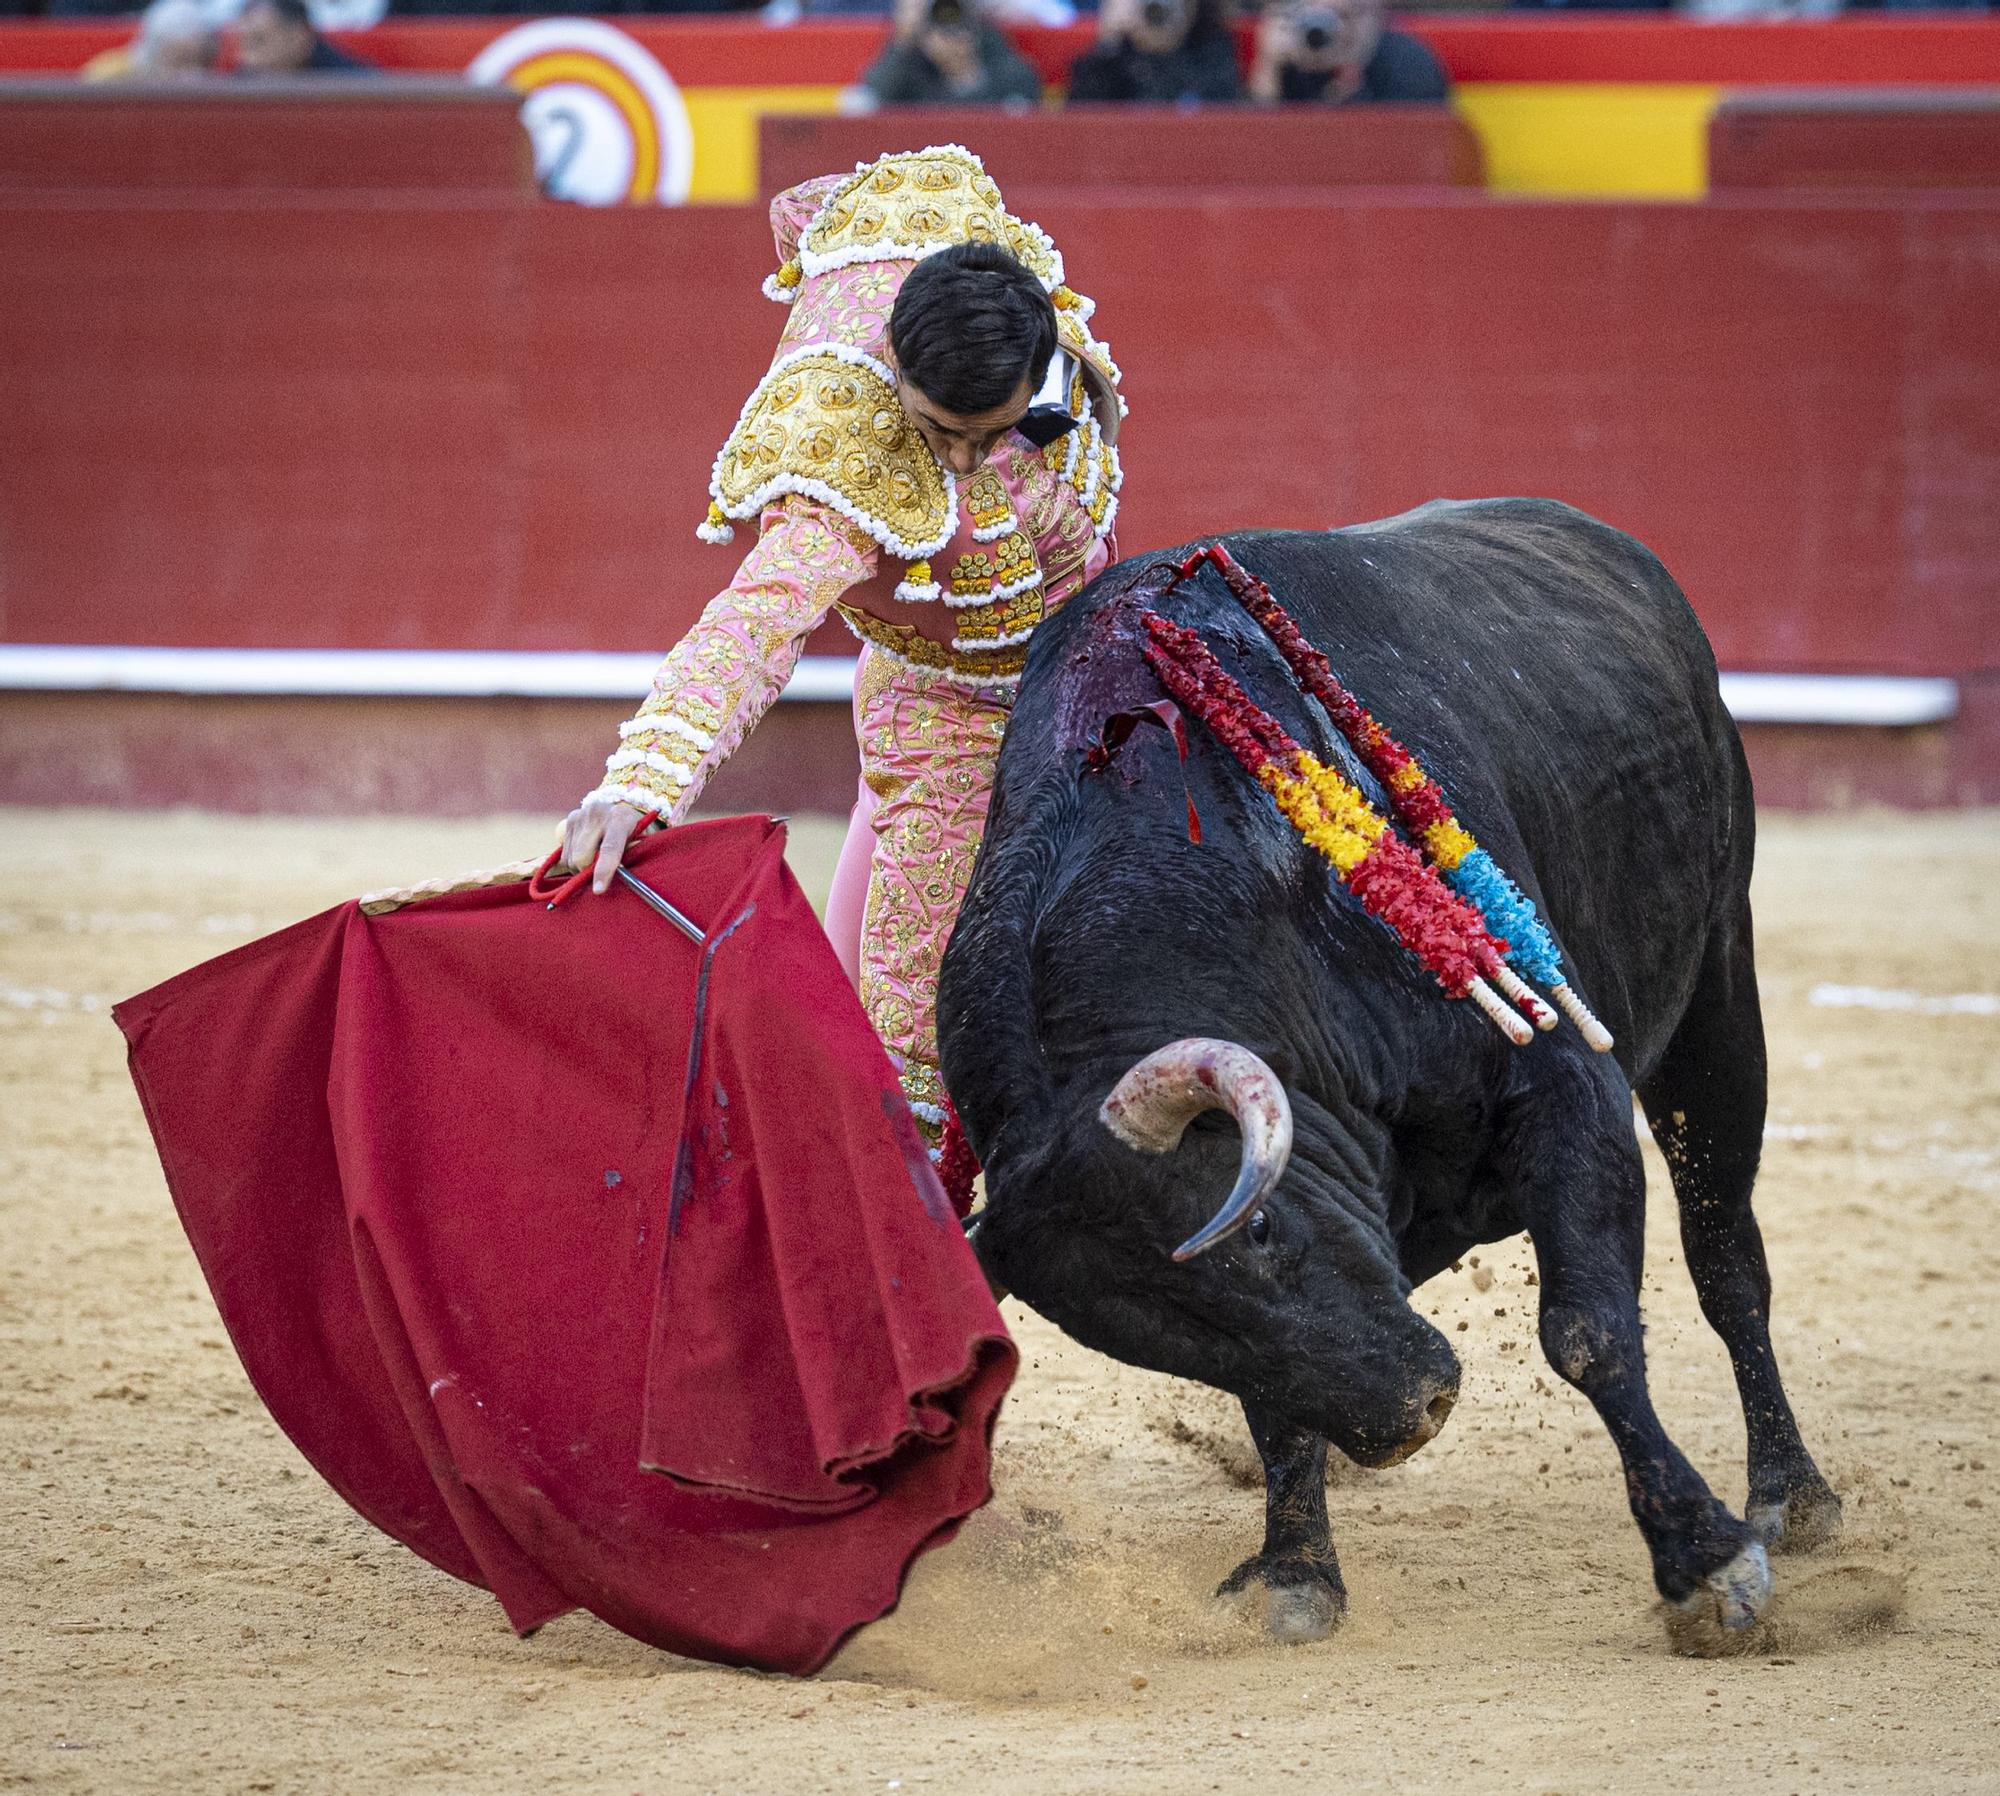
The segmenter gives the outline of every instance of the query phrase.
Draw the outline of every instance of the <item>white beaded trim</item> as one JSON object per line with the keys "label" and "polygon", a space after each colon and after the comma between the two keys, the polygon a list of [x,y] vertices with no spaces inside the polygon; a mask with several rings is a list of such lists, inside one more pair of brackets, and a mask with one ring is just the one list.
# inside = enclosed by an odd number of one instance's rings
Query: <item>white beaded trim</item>
{"label": "white beaded trim", "polygon": [[1082,487],[1078,491],[1079,500],[1087,511],[1097,494],[1103,471],[1099,450],[1101,445],[1101,428],[1094,414],[1083,427],[1085,438],[1084,451],[1087,461]]}
{"label": "white beaded trim", "polygon": [[1032,590],[1041,585],[1045,576],[1038,564],[1033,571],[1012,581],[990,586],[985,591],[963,594],[953,591],[941,593],[943,603],[950,608],[964,610],[990,605]]}
{"label": "white beaded trim", "polygon": [[1091,419],[1088,413],[1085,418],[1078,421],[1077,427],[1066,433],[1063,465],[1060,471],[1060,477],[1065,483],[1073,481],[1077,457]]}
{"label": "white beaded trim", "polygon": [[630,804],[641,810],[656,812],[681,801],[678,796],[670,796],[630,783],[616,786],[605,785],[597,788],[602,795],[613,800]]}
{"label": "white beaded trim", "polygon": [[760,288],[765,297],[778,303],[789,305],[795,302],[799,290],[798,283],[788,286],[781,283],[776,273],[765,277]]}
{"label": "white beaded trim", "polygon": [[621,741],[650,732],[677,736],[686,741],[699,752],[704,753],[715,746],[715,738],[679,717],[663,713],[641,714],[619,725],[618,732]]}
{"label": "white beaded trim", "polygon": [[607,758],[605,765],[608,773],[614,773],[627,768],[642,766],[682,785],[690,783],[694,777],[694,768],[650,751],[633,749],[625,749],[616,752]]}
{"label": "white beaded trim", "polygon": [[1031,624],[1021,629],[992,638],[970,640],[955,636],[952,640],[952,647],[966,653],[994,651],[1019,645],[1030,639],[1036,626]]}

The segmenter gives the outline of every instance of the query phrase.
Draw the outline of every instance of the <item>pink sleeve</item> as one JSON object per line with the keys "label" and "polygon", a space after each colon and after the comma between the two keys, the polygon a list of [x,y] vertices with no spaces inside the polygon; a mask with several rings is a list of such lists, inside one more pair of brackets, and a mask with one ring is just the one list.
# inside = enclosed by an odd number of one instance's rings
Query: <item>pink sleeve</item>
{"label": "pink sleeve", "polygon": [[874,544],[830,509],[794,495],[775,502],[762,515],[760,537],[729,586],[706,607],[696,625],[666,657],[639,712],[620,728],[620,745],[609,758],[599,792],[679,821],[708,780],[785,687],[809,635],[841,594],[873,575],[878,554]]}

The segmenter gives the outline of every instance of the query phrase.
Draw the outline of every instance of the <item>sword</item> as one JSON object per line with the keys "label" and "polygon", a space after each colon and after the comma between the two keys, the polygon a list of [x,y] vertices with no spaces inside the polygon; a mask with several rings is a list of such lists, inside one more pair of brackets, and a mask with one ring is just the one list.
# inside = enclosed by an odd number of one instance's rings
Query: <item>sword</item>
{"label": "sword", "polygon": [[704,942],[704,933],[692,920],[666,899],[639,879],[621,864],[615,871],[615,878],[631,889],[652,909],[671,923],[698,946]]}

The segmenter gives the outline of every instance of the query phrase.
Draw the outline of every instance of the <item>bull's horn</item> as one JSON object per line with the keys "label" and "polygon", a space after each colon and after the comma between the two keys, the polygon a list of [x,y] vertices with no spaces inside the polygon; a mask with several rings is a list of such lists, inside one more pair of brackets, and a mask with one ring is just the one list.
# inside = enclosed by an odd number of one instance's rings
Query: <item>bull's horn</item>
{"label": "bull's horn", "polygon": [[1215,1038],[1188,1038],[1166,1045],[1136,1064],[1122,1077],[1100,1109],[1100,1120],[1117,1138],[1138,1151],[1159,1154],[1173,1150],[1194,1117],[1217,1108],[1228,1110],[1238,1123],[1243,1141],[1239,1174],[1227,1199],[1209,1223],[1175,1250],[1173,1259],[1183,1262],[1203,1252],[1242,1226],[1279,1183],[1290,1157],[1293,1135],[1291,1108],[1281,1080],[1259,1056],[1237,1043]]}
{"label": "bull's horn", "polygon": [[1007,1288],[997,1280],[979,1256],[978,1247],[979,1232],[984,1221],[984,1211],[964,1223],[964,1236],[967,1244],[973,1248],[983,1277],[996,1304],[1006,1299],[1010,1294]]}

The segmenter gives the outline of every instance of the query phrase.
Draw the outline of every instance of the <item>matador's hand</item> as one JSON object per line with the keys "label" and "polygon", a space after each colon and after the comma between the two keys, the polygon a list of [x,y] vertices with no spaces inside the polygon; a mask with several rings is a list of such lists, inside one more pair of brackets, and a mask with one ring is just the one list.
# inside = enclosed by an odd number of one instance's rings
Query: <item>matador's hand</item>
{"label": "matador's hand", "polygon": [[579,870],[595,859],[591,889],[600,894],[607,890],[635,830],[647,813],[627,802],[594,792],[566,817],[563,828],[562,859],[572,870]]}

